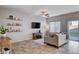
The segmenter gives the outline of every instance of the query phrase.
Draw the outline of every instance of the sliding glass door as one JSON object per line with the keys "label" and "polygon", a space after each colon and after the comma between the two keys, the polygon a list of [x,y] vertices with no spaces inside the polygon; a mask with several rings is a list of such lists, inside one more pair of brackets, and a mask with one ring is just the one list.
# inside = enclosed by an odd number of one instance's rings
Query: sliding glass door
{"label": "sliding glass door", "polygon": [[79,41],[79,21],[77,20],[75,21],[69,21],[68,24],[68,30],[69,38],[70,40]]}

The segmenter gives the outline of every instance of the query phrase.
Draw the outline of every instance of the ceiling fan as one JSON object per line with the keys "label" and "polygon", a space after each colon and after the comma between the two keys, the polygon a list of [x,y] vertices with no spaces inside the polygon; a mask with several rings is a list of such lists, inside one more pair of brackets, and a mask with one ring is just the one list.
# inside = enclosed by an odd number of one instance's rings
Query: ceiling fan
{"label": "ceiling fan", "polygon": [[40,14],[42,17],[46,17],[47,18],[51,16],[49,14],[48,11],[45,10],[41,10],[40,13]]}

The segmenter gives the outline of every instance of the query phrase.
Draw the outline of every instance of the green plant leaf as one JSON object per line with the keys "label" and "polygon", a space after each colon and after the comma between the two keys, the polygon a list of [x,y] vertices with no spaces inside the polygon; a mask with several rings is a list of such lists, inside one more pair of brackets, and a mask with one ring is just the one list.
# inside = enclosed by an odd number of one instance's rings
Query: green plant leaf
{"label": "green plant leaf", "polygon": [[0,30],[0,34],[4,34],[9,30],[7,29],[2,25],[1,24]]}

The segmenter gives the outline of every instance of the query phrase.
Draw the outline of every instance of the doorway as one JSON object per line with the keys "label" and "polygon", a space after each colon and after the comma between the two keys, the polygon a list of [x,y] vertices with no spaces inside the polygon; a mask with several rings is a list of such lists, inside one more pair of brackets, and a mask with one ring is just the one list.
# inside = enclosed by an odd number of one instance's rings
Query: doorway
{"label": "doorway", "polygon": [[79,21],[77,20],[75,21],[68,21],[68,29],[69,39],[75,41],[79,42]]}

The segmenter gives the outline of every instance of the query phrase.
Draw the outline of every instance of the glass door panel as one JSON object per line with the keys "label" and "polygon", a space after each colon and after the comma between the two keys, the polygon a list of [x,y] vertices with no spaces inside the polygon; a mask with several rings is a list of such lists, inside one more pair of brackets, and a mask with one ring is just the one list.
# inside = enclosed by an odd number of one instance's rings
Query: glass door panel
{"label": "glass door panel", "polygon": [[72,40],[79,41],[79,21],[69,21],[68,24],[68,31],[70,40]]}

